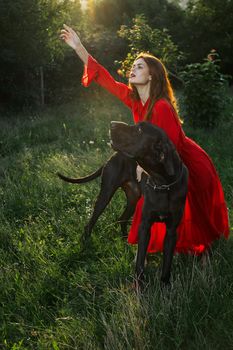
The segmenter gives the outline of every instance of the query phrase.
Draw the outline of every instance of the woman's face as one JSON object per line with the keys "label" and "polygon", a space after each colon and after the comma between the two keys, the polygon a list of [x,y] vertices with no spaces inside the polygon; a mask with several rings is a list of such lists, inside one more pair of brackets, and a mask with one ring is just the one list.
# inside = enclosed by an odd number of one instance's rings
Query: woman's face
{"label": "woman's face", "polygon": [[130,71],[129,78],[129,83],[135,85],[146,85],[151,80],[151,76],[150,74],[148,65],[146,63],[143,58],[139,58],[134,62],[132,67]]}

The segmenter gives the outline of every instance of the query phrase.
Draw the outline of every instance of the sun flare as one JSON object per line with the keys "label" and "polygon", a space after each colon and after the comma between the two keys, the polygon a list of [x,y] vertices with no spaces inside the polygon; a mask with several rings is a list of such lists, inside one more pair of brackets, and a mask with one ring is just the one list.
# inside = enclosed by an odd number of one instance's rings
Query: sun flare
{"label": "sun flare", "polygon": [[82,11],[86,11],[87,7],[88,0],[80,0],[81,7]]}

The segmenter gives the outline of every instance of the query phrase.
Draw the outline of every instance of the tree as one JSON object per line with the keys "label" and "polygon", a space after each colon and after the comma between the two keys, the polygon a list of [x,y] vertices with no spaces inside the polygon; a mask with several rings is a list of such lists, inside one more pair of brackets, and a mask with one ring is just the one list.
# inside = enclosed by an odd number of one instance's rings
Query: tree
{"label": "tree", "polygon": [[[166,0],[143,0],[145,1],[137,0],[101,0],[95,1],[92,5],[93,12],[95,13],[95,19],[96,23],[101,24],[108,28],[112,28],[117,29],[120,25],[124,24],[129,25],[132,20],[135,16],[139,14],[143,14],[148,20],[149,25],[160,29],[165,28],[171,28],[174,23],[178,25],[180,21],[180,16],[183,12],[179,5],[170,1]],[[172,23],[170,27],[169,26],[169,21],[170,23],[172,18]]]}
{"label": "tree", "polygon": [[177,72],[179,64],[183,57],[177,46],[173,41],[167,30],[153,29],[148,25],[146,18],[142,15],[138,15],[133,19],[133,23],[131,27],[125,25],[121,26],[121,28],[118,32],[120,36],[128,41],[130,50],[127,55],[125,60],[120,62],[121,64],[121,69],[123,74],[126,75],[132,64],[136,56],[141,52],[148,52],[156,56],[161,59],[166,66],[172,71]]}
{"label": "tree", "polygon": [[228,84],[227,77],[221,73],[219,65],[220,61],[216,52],[213,49],[203,63],[188,64],[182,73],[182,77],[184,81],[184,100],[189,122],[193,127],[212,128],[218,125],[222,121],[225,116],[225,107],[229,101],[226,91]]}
{"label": "tree", "polygon": [[233,72],[232,52],[233,46],[233,0],[189,0],[185,15],[184,30],[185,34],[181,40],[181,46],[183,50],[189,53],[189,62],[200,62],[205,57],[211,49],[216,49],[222,60],[221,65],[224,69],[225,72],[232,74]]}
{"label": "tree", "polygon": [[46,68],[54,64],[58,57],[62,55],[62,49],[58,39],[58,30],[65,21],[68,1],[48,0],[16,0],[13,2],[5,0],[0,0],[0,97],[2,101],[11,105],[28,105],[37,100],[39,95],[39,68],[42,66]]}

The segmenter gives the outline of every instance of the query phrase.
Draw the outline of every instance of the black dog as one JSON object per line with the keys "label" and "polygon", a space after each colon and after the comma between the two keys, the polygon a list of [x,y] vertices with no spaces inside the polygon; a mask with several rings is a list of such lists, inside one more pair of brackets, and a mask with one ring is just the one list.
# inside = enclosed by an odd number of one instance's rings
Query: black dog
{"label": "black dog", "polygon": [[128,157],[134,159],[146,172],[148,176],[144,190],[144,203],[142,211],[142,219],[138,233],[138,250],[136,262],[136,277],[140,287],[144,277],[144,265],[146,253],[150,237],[150,231],[151,225],[155,222],[164,222],[166,225],[166,233],[164,241],[163,254],[163,263],[161,281],[168,285],[169,282],[173,255],[176,243],[176,230],[182,217],[186,198],[188,183],[188,170],[181,160],[173,144],[169,139],[164,131],[157,127],[149,123],[143,122],[130,126],[121,122],[111,122],[111,139],[113,149],[124,154]]}
{"label": "black dog", "polygon": [[116,190],[120,187],[124,190],[127,200],[126,208],[119,219],[123,236],[127,237],[127,223],[134,212],[136,204],[141,195],[141,183],[139,184],[136,179],[136,167],[138,162],[148,174],[147,180],[143,190],[145,197],[142,222],[139,232],[139,240],[136,267],[136,276],[139,281],[143,279],[144,263],[147,248],[149,240],[149,230],[152,223],[156,221],[164,221],[167,226],[167,232],[164,244],[164,257],[162,277],[162,282],[169,283],[171,265],[173,253],[176,241],[176,229],[182,216],[187,189],[187,183],[188,173],[186,168],[181,161],[176,151],[174,146],[169,140],[165,133],[161,129],[150,124],[143,122],[133,126],[118,122],[111,122],[111,128],[112,146],[117,152],[105,164],[92,174],[82,178],[74,179],[65,176],[58,173],[58,176],[65,181],[73,183],[85,183],[94,179],[101,175],[101,189],[96,201],[91,219],[85,228],[83,239],[86,240],[90,235],[94,225],[101,214],[111,199]]}

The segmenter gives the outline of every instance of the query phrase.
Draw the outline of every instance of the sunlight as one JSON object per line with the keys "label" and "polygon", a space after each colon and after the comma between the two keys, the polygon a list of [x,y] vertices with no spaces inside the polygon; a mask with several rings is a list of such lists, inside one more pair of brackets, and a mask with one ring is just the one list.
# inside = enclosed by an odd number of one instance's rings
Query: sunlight
{"label": "sunlight", "polygon": [[87,7],[88,0],[80,0],[81,8],[82,11],[86,11]]}

